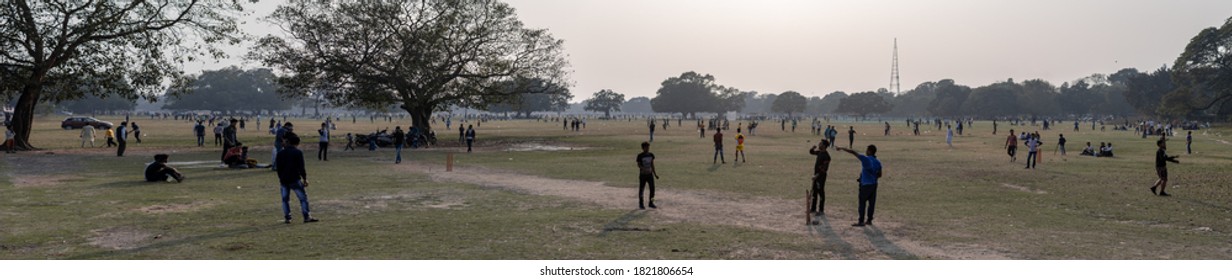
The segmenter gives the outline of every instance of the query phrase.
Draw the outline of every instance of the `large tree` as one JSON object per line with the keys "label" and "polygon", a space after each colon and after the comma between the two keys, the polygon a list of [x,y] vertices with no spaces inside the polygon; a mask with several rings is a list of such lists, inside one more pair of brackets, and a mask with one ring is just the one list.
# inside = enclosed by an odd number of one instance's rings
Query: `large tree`
{"label": "large tree", "polygon": [[217,58],[225,56],[215,45],[221,43],[237,44],[239,40],[236,18],[241,8],[237,0],[134,0],[130,1],[28,0],[7,0],[0,4],[0,93],[18,96],[14,112],[13,129],[16,134],[16,145],[22,149],[34,149],[29,142],[35,106],[41,101],[55,102],[78,99],[88,94],[102,97],[116,95],[132,100],[141,97],[152,99],[163,92],[166,79],[182,76],[181,64],[200,58]]}
{"label": "large tree", "polygon": [[89,114],[97,112],[126,111],[131,111],[138,105],[134,101],[115,94],[103,97],[89,95],[79,99],[62,102],[58,105],[71,112],[78,114]]}
{"label": "large tree", "polygon": [[651,102],[650,98],[646,97],[636,97],[628,100],[624,103],[622,105],[621,111],[628,113],[651,113],[655,112],[651,109]]}
{"label": "large tree", "polygon": [[703,75],[691,71],[682,74],[678,77],[669,78],[662,82],[657,94],[651,101],[652,109],[656,112],[680,113],[684,115],[692,115],[700,112],[723,113],[731,111],[738,111],[744,107],[744,96],[738,89],[719,85],[714,82],[715,78],[710,74]]}
{"label": "large tree", "polygon": [[969,95],[972,91],[969,87],[956,84],[952,79],[944,79],[937,82],[934,89],[935,97],[928,105],[927,111],[934,116],[956,116],[961,115],[964,104],[969,99]]}
{"label": "large tree", "polygon": [[609,89],[605,89],[598,92],[596,92],[592,98],[585,101],[584,109],[588,111],[602,112],[605,114],[605,118],[610,118],[610,113],[613,111],[621,111],[621,106],[625,100],[624,95],[613,91]]}
{"label": "large tree", "polygon": [[281,99],[277,93],[278,87],[275,81],[276,77],[269,68],[243,70],[236,67],[229,67],[223,69],[204,72],[187,83],[186,91],[169,99],[169,103],[163,106],[164,109],[179,110],[243,111],[254,111],[252,112],[286,110],[290,108],[290,102]]}
{"label": "large tree", "polygon": [[1176,88],[1172,80],[1172,70],[1165,66],[1150,73],[1138,73],[1129,77],[1126,82],[1126,90],[1122,93],[1127,102],[1140,114],[1147,115],[1156,115],[1160,107],[1160,103],[1164,96]]}
{"label": "large tree", "polygon": [[793,91],[787,91],[777,96],[777,97],[772,104],[772,111],[778,113],[786,113],[790,117],[797,113],[801,113],[805,111],[808,101],[804,96],[797,92]]}
{"label": "large tree", "polygon": [[1196,115],[1201,111],[1224,119],[1232,113],[1232,98],[1232,18],[1228,18],[1220,28],[1212,27],[1203,30],[1192,38],[1181,55],[1176,60],[1173,66],[1173,80],[1178,88],[1164,98],[1161,111],[1174,115]]}
{"label": "large tree", "polygon": [[880,95],[875,92],[864,92],[857,93],[842,99],[839,104],[836,112],[840,113],[855,114],[864,117],[870,114],[878,114],[888,112],[893,106]]}
{"label": "large tree", "polygon": [[517,17],[514,8],[500,1],[487,0],[364,1],[360,0],[321,1],[313,0],[291,0],[275,11],[269,18],[287,32],[285,37],[267,36],[258,42],[252,55],[268,65],[286,72],[279,80],[288,95],[304,95],[314,90],[326,89],[326,97],[338,105],[380,108],[395,104],[410,114],[414,126],[430,128],[429,118],[433,111],[456,105],[480,108],[505,101],[517,94],[540,91],[531,83],[521,83],[512,89],[506,86],[509,81],[545,80],[549,84],[566,85],[566,64],[562,40],[554,39],[547,30],[526,28]]}

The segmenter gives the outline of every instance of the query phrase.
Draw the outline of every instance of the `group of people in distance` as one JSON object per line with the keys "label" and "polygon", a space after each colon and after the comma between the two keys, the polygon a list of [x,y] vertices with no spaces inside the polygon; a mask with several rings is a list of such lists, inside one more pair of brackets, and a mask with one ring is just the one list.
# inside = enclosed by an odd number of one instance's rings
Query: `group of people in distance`
{"label": "group of people in distance", "polygon": [[1082,156],[1105,157],[1112,157],[1114,156],[1112,144],[1111,142],[1106,143],[1104,142],[1100,142],[1098,149],[1092,147],[1091,142],[1086,142],[1086,146],[1083,150],[1081,154]]}

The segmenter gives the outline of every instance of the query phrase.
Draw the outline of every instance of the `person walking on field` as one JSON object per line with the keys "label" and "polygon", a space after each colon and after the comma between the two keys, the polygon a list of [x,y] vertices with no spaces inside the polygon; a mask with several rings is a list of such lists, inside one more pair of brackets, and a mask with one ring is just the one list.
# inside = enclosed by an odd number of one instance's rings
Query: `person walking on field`
{"label": "person walking on field", "polygon": [[[1160,196],[1171,196],[1165,191],[1168,179],[1168,174],[1166,166],[1167,162],[1180,163],[1175,159],[1179,156],[1168,156],[1166,153],[1166,141],[1161,136],[1161,139],[1157,141],[1158,148],[1155,159],[1155,163],[1158,179],[1156,183],[1150,187],[1151,192]],[[1159,191],[1156,193],[1157,187]]]}
{"label": "person walking on field", "polygon": [[657,208],[654,202],[655,190],[655,180],[659,178],[654,165],[655,155],[649,152],[650,142],[643,142],[641,145],[642,153],[638,154],[636,159],[639,170],[639,189],[638,193],[639,199],[639,209],[645,209],[643,202],[643,197],[646,186],[649,185],[649,208]]}
{"label": "person walking on field", "polygon": [[476,137],[476,132],[473,127],[472,125],[468,125],[465,135],[466,142],[467,146],[467,151],[469,154],[472,150],[472,147]]}
{"label": "person walking on field", "polygon": [[[215,146],[219,146],[223,144],[223,138],[222,136],[224,128],[222,125],[216,125],[213,130],[214,132]],[[271,131],[275,134],[277,132]],[[271,122],[273,121],[272,119]]]}
{"label": "person walking on field", "polygon": [[1058,147],[1060,154],[1064,156],[1066,153],[1065,145],[1067,141],[1063,134],[1059,134]]}
{"label": "person walking on field", "polygon": [[946,141],[948,146],[952,149],[953,148],[952,144],[953,134],[953,128],[952,130],[951,126],[947,125]]}
{"label": "person walking on field", "polygon": [[90,147],[94,148],[95,136],[95,130],[93,126],[85,125],[87,126],[83,126],[81,136],[82,144],[83,149],[88,141]]}
{"label": "person walking on field", "polygon": [[204,143],[205,131],[205,127],[202,123],[201,121],[197,121],[196,124],[193,129],[194,131],[194,135],[195,135],[197,139],[197,143],[198,147],[202,147]]}
{"label": "person walking on field", "polygon": [[328,161],[328,154],[330,133],[330,129],[328,123],[322,123],[321,127],[318,131],[319,137],[319,141],[318,160],[323,161]]}
{"label": "person walking on field", "polygon": [[890,131],[891,127],[887,120],[885,123],[885,125],[884,136],[888,136],[890,135]]}
{"label": "person walking on field", "polygon": [[[822,139],[817,146],[810,147],[809,155],[814,155],[816,158],[814,166],[814,174],[812,178],[811,200],[809,208],[809,212],[819,216],[824,213],[825,195],[825,185],[828,174],[828,168],[831,161],[831,157],[827,150],[830,144],[828,140]],[[812,224],[818,224],[818,220],[814,219]]]}
{"label": "person walking on field", "polygon": [[649,142],[653,142],[654,134],[656,127],[653,120],[649,120],[648,122],[649,134]]}
{"label": "person walking on field", "polygon": [[354,137],[352,133],[347,133],[346,137],[347,141],[347,144],[343,151],[354,150]]}
{"label": "person walking on field", "polygon": [[293,191],[300,203],[300,208],[304,223],[318,222],[319,220],[311,217],[308,197],[306,193],[306,189],[309,185],[307,178],[305,164],[302,151],[297,148],[300,143],[300,138],[293,133],[284,135],[285,143],[283,150],[278,153],[275,160],[275,164],[281,167],[277,170],[277,175],[279,179],[280,187],[282,212],[284,217],[284,223],[289,224],[292,219],[289,203],[290,200],[289,195]]}
{"label": "person walking on field", "polygon": [[742,133],[741,128],[737,128],[737,132],[736,139],[737,143],[736,150],[734,154],[735,157],[734,162],[741,161],[741,157],[745,159],[741,162],[747,162],[747,157],[744,152],[744,146],[745,138]]}
{"label": "person walking on field", "polygon": [[1011,129],[1007,138],[1005,146],[1007,150],[1007,154],[1011,157],[1011,162],[1017,161],[1016,160],[1017,141],[1017,137],[1015,134],[1013,129]]}
{"label": "person walking on field", "polygon": [[[1194,133],[1195,132],[1191,131],[1185,136],[1185,154],[1194,154]],[[95,147],[91,145],[90,147]]]}
{"label": "person walking on field", "polygon": [[725,161],[723,153],[723,149],[722,138],[723,136],[720,128],[716,127],[715,129],[715,133],[713,137],[715,152],[715,159],[717,160],[721,159],[723,164],[725,164]]}
{"label": "person walking on field", "polygon": [[115,136],[113,128],[109,128],[104,132],[107,143],[106,143],[108,148],[115,146],[117,146],[117,144],[115,141],[114,136]]}
{"label": "person walking on field", "polygon": [[[852,149],[839,148],[840,151],[848,152],[860,160],[862,169],[859,179],[858,212],[859,216],[857,222],[851,226],[858,227],[862,227],[866,225],[871,225],[874,218],[877,186],[878,186],[878,179],[882,177],[883,172],[881,163],[875,156],[877,149],[875,145],[869,145],[866,150],[866,155],[861,155]],[[867,219],[865,215],[867,212]]]}
{"label": "person walking on field", "polygon": [[853,147],[854,143],[854,136],[856,132],[854,129],[854,126],[849,126],[849,132],[848,130],[849,138],[849,149]]}
{"label": "person walking on field", "polygon": [[[402,160],[401,154],[403,147],[405,144],[405,139],[406,135],[400,126],[396,126],[394,131],[392,135],[395,147],[396,155],[395,164],[399,164]],[[371,139],[370,142],[376,139]]]}
{"label": "person walking on field", "polygon": [[118,128],[116,128],[117,150],[117,157],[123,157],[124,152],[126,148],[127,137],[128,133],[127,127],[127,122],[122,122]]}
{"label": "person walking on field", "polygon": [[1026,162],[1026,167],[1023,169],[1028,169],[1035,168],[1037,161],[1036,157],[1038,152],[1037,150],[1040,142],[1038,140],[1036,136],[1028,136],[1028,137],[1024,144],[1028,147],[1028,156]]}
{"label": "person walking on field", "polygon": [[132,129],[132,133],[137,143],[139,144],[142,142],[141,137],[141,130],[137,123],[133,122],[131,123]]}

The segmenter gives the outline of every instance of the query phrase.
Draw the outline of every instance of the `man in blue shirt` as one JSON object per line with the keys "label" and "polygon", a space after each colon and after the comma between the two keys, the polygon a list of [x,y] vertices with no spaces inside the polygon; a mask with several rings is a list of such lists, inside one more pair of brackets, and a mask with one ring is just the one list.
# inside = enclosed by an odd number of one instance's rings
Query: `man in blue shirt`
{"label": "man in blue shirt", "polygon": [[[858,180],[859,184],[859,197],[858,208],[859,218],[857,223],[853,224],[854,227],[862,227],[868,224],[872,224],[874,213],[878,180],[882,175],[882,166],[879,160],[875,156],[877,149],[875,145],[868,145],[866,152],[867,156],[861,155],[854,150],[843,148],[838,148],[838,150],[847,152],[853,155],[861,161],[862,169],[861,174]],[[867,204],[867,219],[865,217]]]}
{"label": "man in blue shirt", "polygon": [[196,124],[193,129],[194,130],[194,134],[197,138],[197,143],[198,147],[199,147],[203,146],[205,133],[205,127],[202,123],[201,121],[197,121]]}

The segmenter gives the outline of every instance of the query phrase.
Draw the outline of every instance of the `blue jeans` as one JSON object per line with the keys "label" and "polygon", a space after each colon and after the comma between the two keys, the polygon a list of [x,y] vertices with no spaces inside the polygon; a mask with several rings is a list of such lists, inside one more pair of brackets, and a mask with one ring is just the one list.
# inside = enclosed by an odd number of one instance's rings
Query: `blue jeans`
{"label": "blue jeans", "polygon": [[204,135],[197,135],[197,145],[199,146],[203,146],[204,140]]}
{"label": "blue jeans", "polygon": [[300,203],[301,212],[304,219],[308,219],[310,217],[309,212],[309,204],[307,195],[302,183],[297,181],[297,182],[290,184],[281,184],[281,192],[282,208],[284,215],[284,219],[291,219],[289,200],[290,191],[293,191],[298,199]]}
{"label": "blue jeans", "polygon": [[400,163],[402,160],[401,151],[402,153],[403,145],[401,144],[397,144],[396,146],[395,144],[396,152],[396,159],[395,163]]}
{"label": "blue jeans", "polygon": [[723,148],[721,145],[717,145],[716,147],[715,145],[715,158],[718,159],[722,159],[724,163],[725,161],[725,159],[723,159]]}

